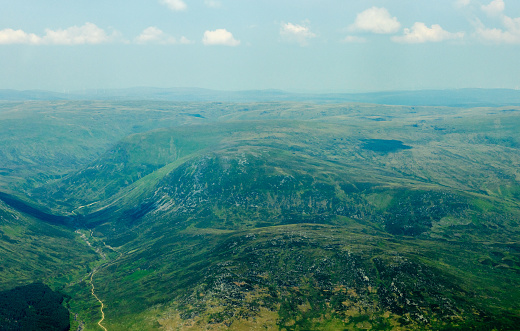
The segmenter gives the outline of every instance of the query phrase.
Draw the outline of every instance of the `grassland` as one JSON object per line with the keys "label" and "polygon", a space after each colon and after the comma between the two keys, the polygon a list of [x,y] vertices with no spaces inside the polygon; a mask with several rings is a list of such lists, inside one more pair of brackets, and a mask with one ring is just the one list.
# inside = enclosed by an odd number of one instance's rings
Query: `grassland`
{"label": "grassland", "polygon": [[[520,322],[520,136],[520,107],[472,108],[388,106],[359,104],[264,103],[60,102],[3,103],[0,114],[1,140],[0,189],[20,204],[0,204],[2,245],[8,259],[9,273],[1,273],[4,289],[41,280],[69,296],[68,307],[77,317],[72,326],[82,323],[85,330],[97,330],[101,316],[97,300],[91,294],[90,271],[97,295],[104,302],[105,326],[110,330],[189,329],[246,329],[261,328],[287,330],[329,329],[514,329]],[[54,224],[29,208],[65,218],[63,225]],[[30,269],[22,268],[26,260],[32,264]],[[58,244],[68,248],[60,252]]]}

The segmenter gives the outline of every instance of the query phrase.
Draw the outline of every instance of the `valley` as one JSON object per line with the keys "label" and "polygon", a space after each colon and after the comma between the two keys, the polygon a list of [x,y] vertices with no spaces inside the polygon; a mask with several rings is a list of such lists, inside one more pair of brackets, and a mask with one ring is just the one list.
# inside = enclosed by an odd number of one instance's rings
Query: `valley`
{"label": "valley", "polygon": [[0,101],[0,292],[39,282],[64,295],[71,330],[374,330],[459,329],[514,330],[520,323],[520,106],[467,107],[382,105],[361,103],[265,102],[213,102],[57,100],[53,101]]}

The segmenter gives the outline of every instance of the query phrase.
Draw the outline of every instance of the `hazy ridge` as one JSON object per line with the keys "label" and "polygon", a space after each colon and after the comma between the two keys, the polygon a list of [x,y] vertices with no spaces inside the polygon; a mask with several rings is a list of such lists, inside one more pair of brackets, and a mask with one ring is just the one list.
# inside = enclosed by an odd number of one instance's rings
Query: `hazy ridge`
{"label": "hazy ridge", "polygon": [[393,91],[362,93],[296,93],[279,90],[222,91],[198,88],[166,88],[136,87],[123,89],[95,89],[63,93],[40,90],[0,90],[0,100],[20,101],[35,100],[146,100],[192,102],[277,102],[284,101],[330,103],[356,102],[395,105],[430,106],[473,107],[490,106],[520,105],[520,90],[508,89],[488,89],[472,88],[437,90]]}

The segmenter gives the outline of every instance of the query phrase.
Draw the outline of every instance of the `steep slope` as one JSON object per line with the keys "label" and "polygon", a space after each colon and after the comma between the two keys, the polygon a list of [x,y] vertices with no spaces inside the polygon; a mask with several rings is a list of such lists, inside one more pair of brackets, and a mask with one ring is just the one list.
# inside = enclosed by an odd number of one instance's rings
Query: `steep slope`
{"label": "steep slope", "polygon": [[[479,326],[485,328],[496,325],[509,330],[518,322],[516,299],[520,293],[509,284],[518,284],[520,265],[518,239],[520,210],[514,196],[483,196],[482,182],[472,190],[462,191],[460,185],[477,185],[477,179],[463,180],[470,175],[462,169],[449,168],[460,163],[458,157],[441,149],[437,150],[447,162],[444,171],[436,174],[442,181],[438,183],[400,170],[412,159],[418,168],[429,166],[420,157],[431,145],[418,143],[419,139],[397,143],[391,139],[361,139],[343,126],[320,123],[284,122],[254,122],[254,128],[243,122],[242,132],[236,124],[220,125],[219,130],[211,131],[210,127],[190,128],[194,138],[201,132],[214,132],[212,150],[200,149],[133,182],[84,216],[86,226],[95,226],[95,234],[122,252],[122,257],[97,273],[99,294],[107,303],[105,324],[114,329],[176,325],[238,329],[263,325],[288,329],[337,327],[418,328],[435,328]],[[147,133],[143,141],[151,139],[158,149],[180,131],[173,129]],[[486,163],[493,160],[480,157],[466,170],[485,169],[473,174],[493,176]],[[71,292],[82,291],[79,284]],[[234,137],[227,141],[226,132]],[[141,146],[135,152],[142,156]]]}
{"label": "steep slope", "polygon": [[[519,258],[517,241],[503,242],[509,238],[518,238],[518,226],[510,222],[520,215],[519,209],[508,209],[511,214],[482,212],[473,202],[472,197],[458,192],[434,188],[418,190],[380,182],[357,182],[347,171],[338,173],[337,165],[328,165],[316,159],[304,159],[264,148],[260,150],[213,152],[193,159],[177,167],[156,184],[157,190],[141,203],[96,228],[96,235],[107,235],[107,244],[125,252],[119,260],[96,274],[102,286],[97,291],[110,305],[105,311],[111,329],[137,328],[153,315],[159,324],[203,327],[207,325],[224,328],[248,328],[257,319],[268,326],[288,329],[369,326],[386,329],[398,326],[435,328],[500,325],[503,329],[512,328],[518,321],[516,299],[520,293],[507,284],[518,283]],[[146,318],[134,315],[140,311]]]}
{"label": "steep slope", "polygon": [[73,230],[56,225],[52,225],[45,221],[29,216],[10,207],[0,200],[0,253],[2,257],[0,268],[0,290],[10,289],[15,286],[28,284],[37,281],[60,287],[67,283],[78,281],[86,274],[89,266],[97,260],[97,254],[89,249],[86,244],[75,235]]}

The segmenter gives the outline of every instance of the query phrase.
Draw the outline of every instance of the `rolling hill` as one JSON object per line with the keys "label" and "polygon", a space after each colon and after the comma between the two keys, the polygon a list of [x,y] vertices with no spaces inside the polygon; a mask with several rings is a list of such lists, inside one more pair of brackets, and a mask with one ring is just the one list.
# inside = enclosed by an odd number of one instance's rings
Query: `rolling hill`
{"label": "rolling hill", "polygon": [[[1,178],[2,246],[10,272],[2,274],[3,290],[40,280],[66,295],[72,327],[97,330],[99,320],[109,330],[278,329],[282,330],[337,329],[514,329],[520,322],[520,236],[520,140],[516,132],[520,124],[520,108],[514,106],[469,108],[275,102],[263,103],[210,103],[48,101],[4,104],[0,116],[0,125],[10,130],[1,133],[4,172]],[[33,268],[22,268],[28,261]]]}

